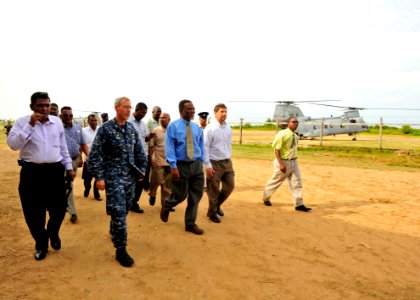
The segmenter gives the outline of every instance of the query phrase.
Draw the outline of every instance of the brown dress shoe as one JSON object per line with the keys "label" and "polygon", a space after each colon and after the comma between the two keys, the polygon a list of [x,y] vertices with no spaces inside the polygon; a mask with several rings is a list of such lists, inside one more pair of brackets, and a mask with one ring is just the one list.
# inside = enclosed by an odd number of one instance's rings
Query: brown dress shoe
{"label": "brown dress shoe", "polygon": [[195,224],[193,225],[188,225],[185,227],[185,231],[193,233],[197,235],[202,235],[204,232],[205,231],[201,229]]}

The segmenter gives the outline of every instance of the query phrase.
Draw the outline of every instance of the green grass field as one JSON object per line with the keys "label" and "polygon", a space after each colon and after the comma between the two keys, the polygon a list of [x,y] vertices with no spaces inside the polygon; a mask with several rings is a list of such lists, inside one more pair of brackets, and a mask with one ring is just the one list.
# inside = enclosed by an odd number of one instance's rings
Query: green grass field
{"label": "green grass field", "polygon": [[[398,169],[411,171],[415,172],[420,170],[420,152],[410,151],[380,150],[365,148],[347,148],[333,147],[305,146],[298,149],[299,160],[305,163],[315,164],[313,165],[343,166],[374,169]],[[256,160],[274,160],[274,154],[271,145],[265,144],[233,144],[233,157],[238,158]]]}
{"label": "green grass field", "polygon": [[[377,150],[377,140],[363,139],[359,141],[352,141],[349,139],[327,140],[323,143],[327,146],[320,147],[318,140],[308,140],[300,141],[299,154],[300,161],[317,165],[342,166],[376,169],[402,169],[412,171],[420,171],[420,138],[416,137],[405,137],[397,136],[393,137],[387,136],[388,142],[384,143],[394,150]],[[274,160],[274,155],[271,143],[276,131],[262,133],[261,131],[250,131],[242,137],[246,143],[239,145],[237,141],[238,133],[235,129],[234,132],[233,157],[241,159],[262,160]],[[6,145],[6,135],[3,127],[0,127],[0,145]],[[410,150],[396,150],[394,149],[412,149]]]}

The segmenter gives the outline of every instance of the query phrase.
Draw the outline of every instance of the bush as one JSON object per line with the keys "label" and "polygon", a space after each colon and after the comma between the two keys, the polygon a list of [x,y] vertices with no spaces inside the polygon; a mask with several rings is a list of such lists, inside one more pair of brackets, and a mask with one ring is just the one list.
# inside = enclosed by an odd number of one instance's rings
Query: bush
{"label": "bush", "polygon": [[404,134],[408,134],[412,133],[412,130],[410,126],[408,125],[403,125],[401,129],[401,130]]}

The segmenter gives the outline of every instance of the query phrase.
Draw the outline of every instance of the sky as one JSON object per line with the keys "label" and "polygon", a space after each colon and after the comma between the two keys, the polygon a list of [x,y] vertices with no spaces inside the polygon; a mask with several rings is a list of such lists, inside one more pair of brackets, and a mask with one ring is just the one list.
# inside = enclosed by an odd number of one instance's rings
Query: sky
{"label": "sky", "polygon": [[[31,93],[45,90],[59,106],[72,106],[75,115],[87,115],[86,111],[105,111],[114,116],[113,100],[120,96],[128,96],[134,105],[138,102],[145,102],[149,107],[149,116],[153,105],[159,105],[175,119],[179,117],[177,106],[181,99],[192,99],[197,111],[211,111],[216,103],[223,102],[228,105],[229,121],[264,121],[273,116],[275,103],[229,102],[227,101],[263,101],[341,99],[336,105],[366,107],[397,107],[420,108],[420,0],[318,0],[270,1],[228,0],[126,1],[92,0],[88,1],[0,0],[0,119],[14,119],[30,113],[29,105]],[[367,122],[377,122],[382,115],[385,122],[408,123],[420,123],[420,111],[364,110],[360,113]],[[301,104],[303,114],[313,117],[337,116],[343,113],[340,109]]]}

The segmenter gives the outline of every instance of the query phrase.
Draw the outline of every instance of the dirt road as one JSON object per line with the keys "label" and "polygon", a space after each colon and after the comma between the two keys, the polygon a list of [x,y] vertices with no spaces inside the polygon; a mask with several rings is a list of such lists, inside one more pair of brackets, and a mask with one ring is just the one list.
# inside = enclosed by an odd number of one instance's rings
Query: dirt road
{"label": "dirt road", "polygon": [[288,186],[282,186],[272,199],[274,206],[266,207],[261,203],[262,189],[272,170],[272,161],[233,160],[236,173],[236,190],[224,207],[225,215],[221,224],[211,223],[205,216],[208,198],[203,196],[197,222],[205,231],[204,236],[195,236],[184,231],[183,221],[185,204],[178,206],[166,224],[159,220],[160,205],[149,207],[146,194],[142,196],[141,205],[145,210],[144,215],[128,214],[129,252],[135,260],[133,268],[122,268],[114,258],[114,251],[108,232],[109,219],[105,212],[104,202],[84,198],[80,171],[75,182],[75,199],[80,221],[76,224],[70,223],[68,214],[61,229],[62,248],[59,252],[51,249],[45,261],[33,260],[34,244],[23,218],[17,191],[19,172],[16,162],[17,154],[0,144],[1,183],[0,189],[0,299],[420,299],[420,172],[382,171],[340,167],[318,167],[301,163],[306,203],[314,209],[307,214],[294,211]]}

